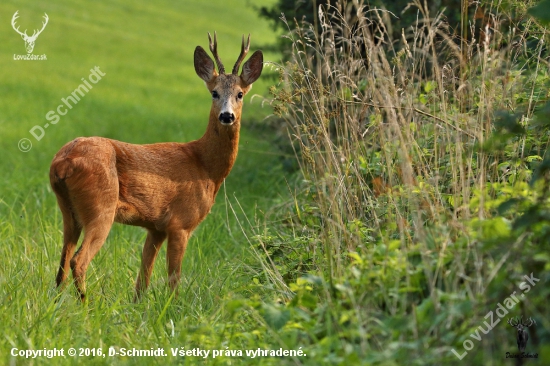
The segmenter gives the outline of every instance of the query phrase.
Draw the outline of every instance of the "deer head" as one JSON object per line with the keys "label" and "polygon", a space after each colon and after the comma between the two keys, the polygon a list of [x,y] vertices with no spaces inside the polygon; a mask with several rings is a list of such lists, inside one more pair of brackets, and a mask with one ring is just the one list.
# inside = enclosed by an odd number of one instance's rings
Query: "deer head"
{"label": "deer head", "polygon": [[23,32],[19,31],[19,27],[16,27],[16,20],[19,16],[18,15],[18,11],[16,11],[12,18],[11,24],[14,30],[19,34],[20,34],[25,43],[25,47],[28,54],[32,53],[37,38],[47,25],[49,19],[47,14],[45,13],[44,17],[44,21],[41,30],[34,30],[32,36],[28,36],[26,32],[27,30]]}
{"label": "deer head", "polygon": [[211,114],[217,118],[222,125],[231,126],[235,122],[239,122],[241,114],[243,97],[251,88],[254,81],[258,79],[262,71],[263,63],[263,55],[261,51],[256,51],[243,66],[241,74],[238,74],[240,66],[249,50],[250,42],[250,34],[246,43],[243,34],[242,41],[241,52],[234,66],[231,74],[226,74],[224,65],[218,55],[216,33],[214,33],[214,42],[208,33],[210,50],[213,55],[218,68],[218,73],[216,70],[213,62],[202,47],[196,46],[194,57],[195,70],[197,74],[205,83],[212,96],[213,103],[212,107]]}

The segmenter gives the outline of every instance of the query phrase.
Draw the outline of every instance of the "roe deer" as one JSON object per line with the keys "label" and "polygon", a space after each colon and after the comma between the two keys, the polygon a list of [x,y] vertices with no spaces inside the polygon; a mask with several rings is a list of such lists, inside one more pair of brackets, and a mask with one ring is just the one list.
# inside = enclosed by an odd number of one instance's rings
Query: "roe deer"
{"label": "roe deer", "polygon": [[[242,73],[238,75],[240,65],[248,52],[250,44],[250,34],[246,44],[243,35],[241,52],[231,74],[225,74],[225,69],[217,53],[217,40],[214,32],[214,43],[208,33],[210,48],[219,69],[216,73],[214,63],[202,47],[197,46],[194,52],[195,71],[204,82],[212,97],[212,104],[206,131],[200,139],[187,143],[172,142],[143,145],[136,145],[100,137],[78,138],[64,145],[53,159],[50,170],[50,181],[63,217],[63,245],[59,271],[56,279],[57,287],[66,281],[70,266],[80,298],[85,300],[85,277],[88,266],[105,241],[114,222],[143,227],[148,231],[142,254],[142,261],[135,287],[135,300],[139,299],[148,286],[156,257],[163,242],[167,237],[167,253],[168,279],[172,291],[176,291],[180,279],[181,265],[188,239],[193,231],[210,211],[220,186],[231,170],[237,155],[243,97],[261,74],[263,66],[263,53],[257,50],[243,66]],[[83,229],[84,237],[80,249],[74,254],[76,245]]]}

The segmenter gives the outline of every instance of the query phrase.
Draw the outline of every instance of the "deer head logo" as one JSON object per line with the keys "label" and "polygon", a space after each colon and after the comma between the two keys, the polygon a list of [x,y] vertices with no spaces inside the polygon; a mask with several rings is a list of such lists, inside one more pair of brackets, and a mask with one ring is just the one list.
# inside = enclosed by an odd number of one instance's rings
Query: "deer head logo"
{"label": "deer head logo", "polygon": [[523,316],[519,321],[516,316],[516,318],[510,318],[507,323],[513,327],[517,329],[517,343],[519,352],[524,352],[526,347],[527,342],[529,338],[529,335],[526,329],[527,328],[536,323],[532,318],[529,318],[524,324],[523,320]]}
{"label": "deer head logo", "polygon": [[20,34],[25,43],[25,47],[28,54],[32,53],[37,38],[47,25],[49,19],[47,14],[45,12],[44,19],[45,21],[43,22],[42,29],[38,30],[34,30],[32,36],[28,36],[26,32],[27,30],[23,32],[19,31],[19,27],[16,27],[16,20],[19,16],[18,15],[18,11],[16,11],[12,18],[11,24],[14,30],[19,34]]}

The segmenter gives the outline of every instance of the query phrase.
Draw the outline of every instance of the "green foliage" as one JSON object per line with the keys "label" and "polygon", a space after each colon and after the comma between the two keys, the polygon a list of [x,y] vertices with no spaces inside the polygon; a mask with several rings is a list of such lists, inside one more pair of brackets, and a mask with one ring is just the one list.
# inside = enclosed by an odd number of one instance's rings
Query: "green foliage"
{"label": "green foliage", "polygon": [[550,23],[550,1],[548,0],[542,0],[535,6],[529,9],[528,13],[532,16],[547,24]]}
{"label": "green foliage", "polygon": [[[397,40],[401,43],[398,47],[404,46],[401,42],[402,30],[406,30],[416,27],[419,17],[433,18],[441,17],[449,33],[458,41],[462,35],[468,40],[478,39],[482,36],[484,27],[491,24],[491,16],[505,11],[509,16],[509,20],[517,24],[522,22],[521,16],[525,14],[527,6],[535,0],[519,0],[501,1],[497,4],[492,0],[484,0],[473,3],[460,0],[434,0],[427,2],[422,1],[398,0],[391,1],[377,0],[373,0],[366,2],[361,2],[361,7],[356,16],[368,18],[367,25],[374,33],[378,27],[390,35],[393,40]],[[312,27],[318,33],[322,33],[322,22],[319,18],[319,7],[323,8],[336,16],[346,13],[354,1],[322,0],[305,1],[301,0],[277,0],[274,4],[257,8],[258,14],[271,22],[274,31],[286,31],[289,22],[292,31],[297,31],[301,28]],[[287,37],[281,37],[276,46],[285,56],[289,56],[290,43]]]}
{"label": "green foliage", "polygon": [[[513,333],[504,321],[474,343],[475,348],[461,362],[451,350],[466,351],[462,343],[479,333],[488,313],[514,293],[530,273],[540,280],[509,313],[536,318],[538,340],[529,345],[531,351],[546,355],[550,349],[546,325],[548,288],[549,215],[547,150],[550,130],[546,124],[549,76],[543,61],[548,55],[542,39],[534,43],[540,25],[523,21],[521,35],[503,31],[479,45],[474,39],[462,44],[467,52],[457,48],[451,34],[443,32],[443,23],[426,12],[416,26],[404,31],[405,47],[397,51],[388,46],[395,43],[389,30],[371,30],[351,3],[339,2],[341,12],[322,6],[318,16],[326,16],[320,32],[314,27],[288,28],[294,51],[291,60],[281,67],[279,83],[270,89],[275,114],[286,121],[304,178],[295,199],[282,208],[276,237],[265,233],[256,237],[266,267],[273,271],[271,284],[285,294],[290,319],[278,332],[299,335],[319,363],[402,364],[404,360],[414,364],[500,364],[506,353],[515,351]],[[514,17],[524,19],[527,8],[514,1],[490,9],[498,24],[508,24],[517,20],[506,17],[506,12],[514,8]],[[525,49],[510,47],[515,42],[523,42]],[[299,331],[287,326],[299,322]],[[350,32],[342,39],[342,28]]]}

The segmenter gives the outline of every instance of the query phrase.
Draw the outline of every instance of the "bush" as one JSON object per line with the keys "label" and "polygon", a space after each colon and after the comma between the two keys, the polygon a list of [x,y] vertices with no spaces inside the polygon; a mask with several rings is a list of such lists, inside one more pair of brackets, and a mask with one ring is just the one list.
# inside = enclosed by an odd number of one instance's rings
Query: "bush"
{"label": "bush", "polygon": [[[267,273],[264,283],[279,290],[281,304],[273,304],[279,336],[309,345],[309,356],[321,363],[402,364],[404,360],[416,364],[462,363],[455,354],[463,355],[469,364],[489,364],[515,352],[514,333],[504,322],[477,338],[489,312],[493,311],[515,291],[526,295],[507,315],[533,317],[541,327],[533,328],[529,350],[536,350],[543,358],[550,355],[547,305],[550,262],[548,234],[548,161],[545,156],[550,131],[547,125],[534,123],[545,118],[542,107],[548,98],[549,71],[542,61],[546,56],[545,36],[533,38],[542,27],[532,22],[523,23],[522,31],[508,32],[498,27],[511,21],[499,12],[481,42],[471,39],[458,46],[441,13],[434,17],[417,2],[422,19],[402,33],[403,48],[393,49],[396,40],[385,27],[373,27],[370,18],[383,19],[385,11],[370,11],[368,19],[360,5],[341,1],[337,7],[322,5],[318,13],[319,30],[305,22],[295,29],[289,25],[292,59],[279,67],[280,82],[271,89],[275,114],[285,119],[295,146],[303,179],[294,201],[287,204],[277,229],[257,233],[256,242]],[[527,294],[520,285],[530,273],[538,279]]]}

